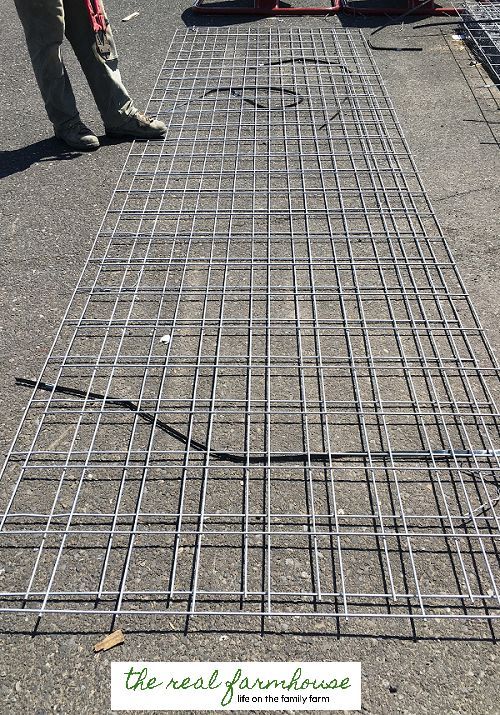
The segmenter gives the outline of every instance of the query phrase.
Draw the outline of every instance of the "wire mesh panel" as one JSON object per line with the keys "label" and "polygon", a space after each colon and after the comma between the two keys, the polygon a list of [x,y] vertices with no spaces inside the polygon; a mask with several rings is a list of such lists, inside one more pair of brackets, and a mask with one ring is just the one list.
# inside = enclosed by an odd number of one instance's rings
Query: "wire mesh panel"
{"label": "wire mesh panel", "polygon": [[152,95],[149,108],[168,123],[165,141],[133,146],[97,238],[39,381],[19,380],[35,388],[0,482],[1,610],[47,612],[298,615],[492,618],[499,615],[498,414],[492,395],[499,385],[492,354],[430,207],[389,100],[361,34],[340,30],[208,30],[176,34]]}
{"label": "wire mesh panel", "polygon": [[464,25],[465,36],[472,48],[489,70],[496,82],[500,82],[500,2],[468,2],[461,12]]}

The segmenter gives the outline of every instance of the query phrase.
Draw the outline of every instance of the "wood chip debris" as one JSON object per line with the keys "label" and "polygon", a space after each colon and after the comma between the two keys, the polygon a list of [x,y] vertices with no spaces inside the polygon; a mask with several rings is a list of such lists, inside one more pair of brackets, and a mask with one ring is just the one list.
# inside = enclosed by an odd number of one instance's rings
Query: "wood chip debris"
{"label": "wood chip debris", "polygon": [[126,22],[138,16],[140,12],[136,11],[132,13],[123,18],[122,17],[122,22]]}
{"label": "wood chip debris", "polygon": [[122,630],[117,630],[107,636],[99,642],[94,646],[94,652],[106,651],[116,646],[124,643],[125,638]]}

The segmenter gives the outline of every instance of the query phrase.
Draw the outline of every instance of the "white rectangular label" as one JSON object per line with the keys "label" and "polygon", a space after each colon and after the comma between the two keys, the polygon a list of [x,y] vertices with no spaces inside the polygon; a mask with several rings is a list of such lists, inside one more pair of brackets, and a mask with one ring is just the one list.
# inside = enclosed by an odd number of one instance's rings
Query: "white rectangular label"
{"label": "white rectangular label", "polygon": [[275,711],[308,710],[328,711],[361,709],[361,664],[356,662],[135,662],[112,662],[111,667],[111,710],[149,710],[234,711],[257,710]]}

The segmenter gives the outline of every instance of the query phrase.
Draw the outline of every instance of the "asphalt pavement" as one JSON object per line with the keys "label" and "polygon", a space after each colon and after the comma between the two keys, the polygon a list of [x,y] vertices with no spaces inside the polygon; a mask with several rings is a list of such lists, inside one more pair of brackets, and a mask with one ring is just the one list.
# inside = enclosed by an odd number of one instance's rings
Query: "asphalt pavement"
{"label": "asphalt pavement", "polygon": [[[103,635],[102,624],[91,620],[76,622],[62,630],[47,620],[34,635],[25,618],[0,618],[0,713],[101,715],[109,712],[111,660],[361,660],[363,671],[363,713],[496,715],[499,711],[500,655],[493,630],[485,625],[468,626],[462,634],[436,635],[431,624],[424,624],[418,632],[378,623],[343,624],[340,638],[326,621],[315,625],[298,620],[268,624],[264,632],[250,624],[243,630],[217,622],[197,622],[186,635],[181,620],[128,623],[125,644],[110,653],[94,655],[92,645]],[[7,451],[28,400],[26,391],[14,385],[15,376],[37,377],[109,202],[130,145],[103,141],[100,151],[88,155],[66,150],[53,136],[34,79],[13,3],[0,0],[3,20],[0,30],[0,127],[1,276],[0,281],[0,455]],[[454,25],[434,25],[449,20],[421,19],[408,25],[394,25],[376,36],[378,45],[423,48],[412,52],[380,50],[374,53],[426,188],[492,347],[499,349],[498,245],[500,95],[460,41],[453,38]],[[138,106],[145,107],[174,30],[195,24],[227,24],[192,14],[189,1],[109,0],[108,8],[120,54],[122,76]],[[83,118],[101,135],[103,127],[71,50],[64,54]],[[364,28],[367,34],[386,19],[340,18],[251,20],[266,24],[321,26],[338,23]],[[139,16],[124,24],[120,19],[137,9]]]}

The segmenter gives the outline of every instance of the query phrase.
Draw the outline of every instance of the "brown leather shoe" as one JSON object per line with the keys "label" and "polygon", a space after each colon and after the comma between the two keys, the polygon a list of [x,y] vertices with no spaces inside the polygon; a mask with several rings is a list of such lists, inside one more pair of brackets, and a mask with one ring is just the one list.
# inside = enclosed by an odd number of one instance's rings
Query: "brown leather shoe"
{"label": "brown leather shoe", "polygon": [[112,137],[120,137],[145,140],[152,139],[163,139],[166,133],[166,125],[162,122],[138,111],[127,117],[125,121],[117,127],[106,127],[106,135]]}

